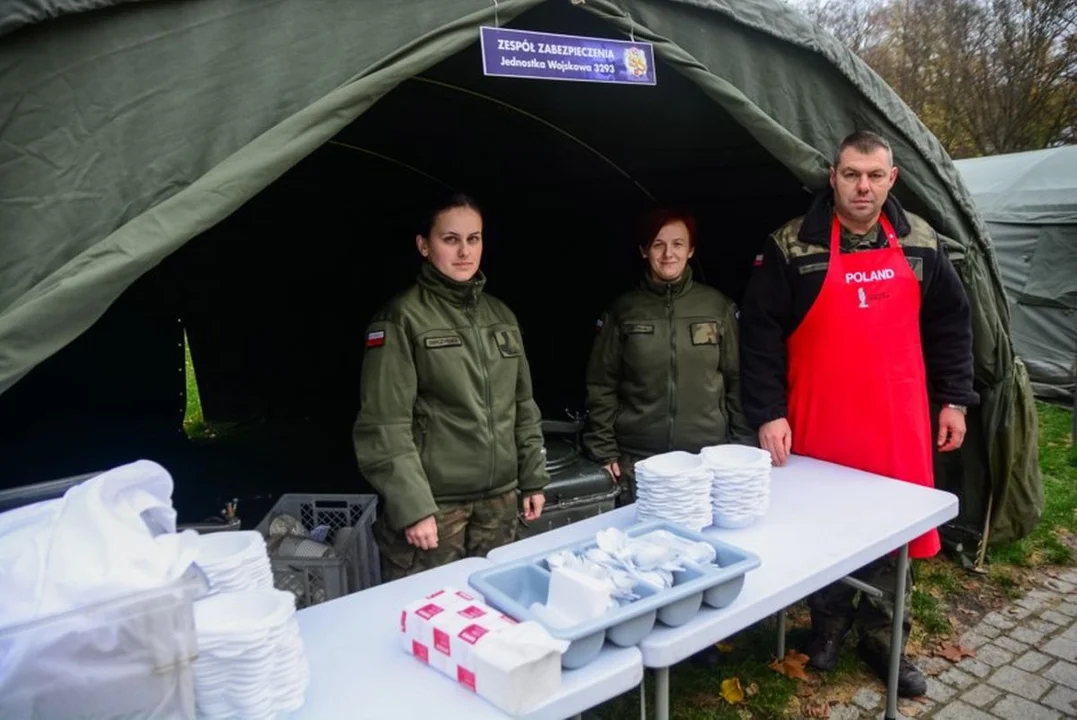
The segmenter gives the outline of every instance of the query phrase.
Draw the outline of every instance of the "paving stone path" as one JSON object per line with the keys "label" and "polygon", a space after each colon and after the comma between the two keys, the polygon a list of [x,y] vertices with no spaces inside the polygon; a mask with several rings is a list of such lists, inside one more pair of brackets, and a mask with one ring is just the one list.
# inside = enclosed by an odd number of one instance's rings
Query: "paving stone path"
{"label": "paving stone path", "polygon": [[[900,700],[898,709],[904,718],[943,720],[1058,720],[1077,717],[1077,569],[1056,577],[1040,576],[1040,586],[1001,611],[991,613],[961,637],[960,645],[976,654],[956,664],[939,657],[919,658],[918,664],[928,677],[928,696],[923,702]],[[884,695],[875,688],[863,688],[850,704],[831,706],[830,720],[876,720],[884,715]]]}

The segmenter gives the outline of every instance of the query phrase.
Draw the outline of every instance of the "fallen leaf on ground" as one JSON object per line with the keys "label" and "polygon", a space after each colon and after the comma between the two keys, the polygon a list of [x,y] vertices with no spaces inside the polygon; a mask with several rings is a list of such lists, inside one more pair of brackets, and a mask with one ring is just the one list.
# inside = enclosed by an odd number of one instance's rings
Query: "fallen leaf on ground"
{"label": "fallen leaf on ground", "polygon": [[746,688],[744,692],[747,697],[752,697],[758,694],[760,689],[757,683],[752,683]]}
{"label": "fallen leaf on ground", "polygon": [[744,702],[745,696],[739,678],[734,677],[723,680],[720,686],[720,693],[724,700],[730,704],[738,704]]}
{"label": "fallen leaf on ground", "polygon": [[796,695],[801,698],[807,698],[812,696],[815,692],[815,688],[810,685],[805,683],[801,683],[798,688]]}
{"label": "fallen leaf on ground", "polygon": [[804,669],[810,658],[808,656],[793,650],[789,650],[784,658],[777,660],[770,664],[770,668],[792,679],[807,680],[810,679]]}
{"label": "fallen leaf on ground", "polygon": [[959,645],[953,645],[951,644],[942,646],[935,651],[936,655],[947,659],[954,663],[960,662],[963,658],[970,657],[975,657],[975,653]]}
{"label": "fallen leaf on ground", "polygon": [[806,716],[814,718],[828,718],[830,714],[830,705],[825,701],[808,702],[804,710]]}
{"label": "fallen leaf on ground", "polygon": [[725,652],[726,653],[734,651],[734,645],[730,643],[724,642],[720,642],[716,644],[717,649],[721,652]]}
{"label": "fallen leaf on ground", "polygon": [[920,715],[924,710],[923,706],[916,704],[907,704],[903,705],[899,705],[899,712],[905,717],[910,718],[914,718]]}
{"label": "fallen leaf on ground", "polygon": [[751,712],[745,708],[742,708],[737,710],[738,717],[742,720],[751,720],[753,716]]}

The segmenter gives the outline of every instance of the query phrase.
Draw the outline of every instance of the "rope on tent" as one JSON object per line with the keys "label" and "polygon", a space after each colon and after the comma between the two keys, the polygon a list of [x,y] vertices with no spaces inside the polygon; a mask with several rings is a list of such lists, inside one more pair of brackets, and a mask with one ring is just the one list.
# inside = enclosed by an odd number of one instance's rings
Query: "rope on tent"
{"label": "rope on tent", "polygon": [[450,192],[458,190],[451,185],[432,175],[422,170],[389,156],[367,149],[336,140],[330,140],[325,144],[339,146],[354,151],[363,153],[397,165],[403,168],[420,175],[440,185]]}
{"label": "rope on tent", "polygon": [[508,103],[498,98],[442,81],[420,76],[412,76],[409,80],[426,83],[473,96],[495,104],[524,116],[551,129],[574,142],[601,160],[634,185],[644,195],[651,201],[655,201],[655,197],[625,170],[599,151],[571,133],[555,124],[528,111]]}

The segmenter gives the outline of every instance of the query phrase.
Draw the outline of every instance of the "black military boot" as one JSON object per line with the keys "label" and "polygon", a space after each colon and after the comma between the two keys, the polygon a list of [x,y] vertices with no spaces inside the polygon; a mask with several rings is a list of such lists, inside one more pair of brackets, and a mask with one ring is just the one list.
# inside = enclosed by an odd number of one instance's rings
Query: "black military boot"
{"label": "black military boot", "polygon": [[[926,677],[902,654],[898,675],[898,696],[905,698],[923,697],[927,691]],[[861,642],[859,649],[862,659],[866,662],[885,684],[888,682],[889,664],[889,653],[880,649],[876,649]]]}
{"label": "black military boot", "polygon": [[832,671],[836,665],[845,639],[854,624],[852,618],[837,616],[825,616],[812,612],[812,619],[813,637],[808,649],[808,654],[810,658],[810,666],[819,671],[824,672]]}

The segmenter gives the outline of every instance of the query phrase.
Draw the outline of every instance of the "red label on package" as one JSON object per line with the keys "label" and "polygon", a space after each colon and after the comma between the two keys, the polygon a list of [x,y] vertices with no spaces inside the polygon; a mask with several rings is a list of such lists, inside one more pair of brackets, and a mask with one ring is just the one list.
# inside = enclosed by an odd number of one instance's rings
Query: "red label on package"
{"label": "red label on package", "polygon": [[500,618],[512,624],[518,624],[517,620],[511,617],[501,613]]}
{"label": "red label on package", "polygon": [[402,633],[406,632],[406,625],[407,611],[402,611],[400,618],[400,628]]}
{"label": "red label on package", "polygon": [[487,613],[485,611],[476,606],[472,605],[458,612],[459,615],[469,619],[475,619],[483,616]]}
{"label": "red label on package", "polygon": [[434,593],[427,596],[427,599],[432,599],[444,594],[445,590],[439,590]]}
{"label": "red label on package", "polygon": [[459,635],[462,640],[473,645],[477,643],[488,631],[486,628],[476,624],[472,624],[462,630]]}
{"label": "red label on package", "polygon": [[469,602],[474,600],[474,598],[468,594],[462,591],[457,591],[456,594],[459,597]]}
{"label": "red label on package", "polygon": [[416,640],[413,639],[412,648],[413,655],[420,659],[423,663],[429,663],[428,647],[424,645]]}
{"label": "red label on package", "polygon": [[475,677],[474,673],[461,666],[458,666],[457,675],[459,683],[467,687],[474,692],[476,689]]}
{"label": "red label on package", "polygon": [[441,652],[448,657],[451,654],[450,647],[450,636],[440,629],[436,628],[434,630],[434,646],[436,650]]}
{"label": "red label on package", "polygon": [[435,604],[431,603],[416,610],[416,614],[426,620],[430,620],[430,619],[443,611],[443,608]]}

